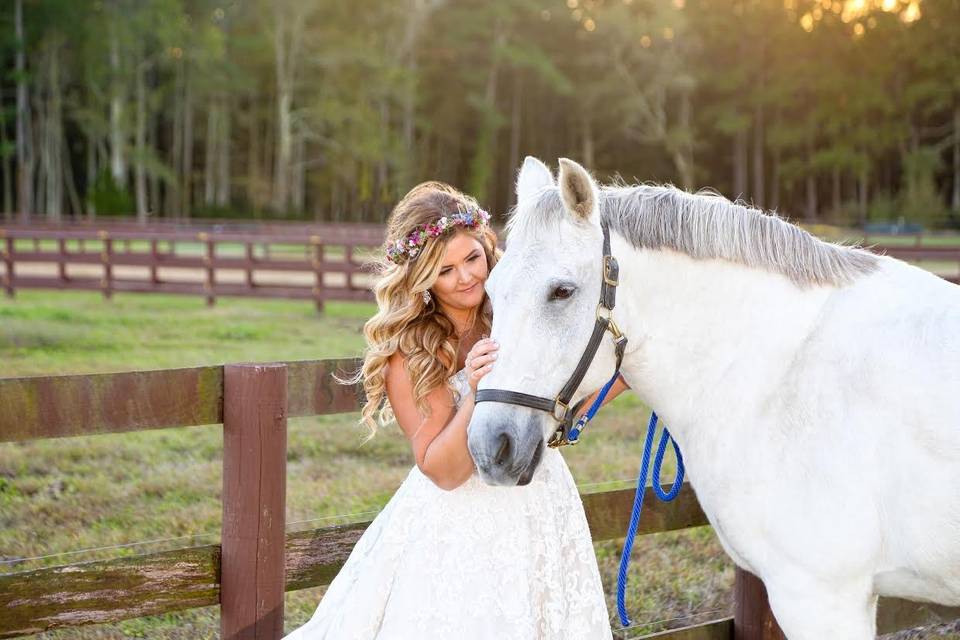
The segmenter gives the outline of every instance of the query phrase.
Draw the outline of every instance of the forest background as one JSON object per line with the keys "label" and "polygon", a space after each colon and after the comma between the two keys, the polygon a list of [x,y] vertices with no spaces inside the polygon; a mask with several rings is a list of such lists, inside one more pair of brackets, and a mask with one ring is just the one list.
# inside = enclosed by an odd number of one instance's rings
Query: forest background
{"label": "forest background", "polygon": [[960,0],[350,0],[7,0],[0,11],[0,204],[5,220],[134,214],[141,219],[211,216],[381,222],[401,195],[420,180],[439,179],[468,190],[495,213],[511,206],[513,173],[526,153],[553,163],[558,156],[573,157],[604,178],[671,182],[686,188],[708,187],[800,220],[848,225],[905,220],[931,228],[960,227]]}

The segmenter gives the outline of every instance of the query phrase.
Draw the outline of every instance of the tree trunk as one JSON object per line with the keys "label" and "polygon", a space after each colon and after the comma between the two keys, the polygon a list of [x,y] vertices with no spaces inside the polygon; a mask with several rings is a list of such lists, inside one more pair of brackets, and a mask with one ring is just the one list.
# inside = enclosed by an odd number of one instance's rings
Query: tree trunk
{"label": "tree trunk", "polygon": [[247,174],[246,195],[254,210],[260,210],[261,206],[258,188],[260,177],[260,129],[258,124],[256,95],[251,95],[249,103],[247,127],[248,142],[247,151]]}
{"label": "tree trunk", "polygon": [[95,204],[92,195],[92,191],[95,185],[98,169],[97,142],[92,132],[87,132],[87,154],[86,165],[87,173],[86,177],[87,181],[86,188],[86,212],[90,220],[95,219],[96,215]]}
{"label": "tree trunk", "polygon": [[216,204],[220,207],[226,207],[230,204],[231,152],[231,123],[229,97],[225,97],[221,105],[221,114],[219,132],[219,143],[218,148],[219,154],[216,196]]}
{"label": "tree trunk", "polygon": [[[781,198],[781,175],[782,147],[779,145],[774,145],[773,152],[770,186],[770,208],[775,211],[779,209]],[[774,110],[774,122],[773,126],[775,131],[781,130],[782,122],[782,111],[781,106],[777,105]]]}
{"label": "tree trunk", "polygon": [[[385,98],[380,98],[380,117],[381,151],[380,158],[377,164],[377,181],[376,192],[378,196],[374,201],[378,207],[378,203],[390,200],[389,181],[389,168],[388,159],[390,155],[390,138],[391,134],[389,101]],[[301,150],[296,161],[301,163],[305,160]],[[302,167],[301,170],[295,170],[299,177],[294,180],[302,180]],[[298,134],[297,144],[303,143],[302,134]]]}
{"label": "tree trunk", "polygon": [[408,55],[407,70],[408,76],[404,90],[403,101],[403,120],[402,129],[404,151],[398,183],[397,196],[412,187],[417,168],[417,160],[414,142],[416,97],[418,66],[416,55],[412,52]]}
{"label": "tree trunk", "polygon": [[862,229],[867,222],[868,206],[868,185],[869,176],[868,169],[865,167],[860,170],[858,181],[858,212],[859,223]]}
{"label": "tree trunk", "polygon": [[812,160],[814,152],[813,141],[808,138],[806,147],[808,166],[805,179],[806,195],[806,220],[809,222],[816,222],[818,217],[817,184],[815,170],[812,164]]}
{"label": "tree trunk", "polygon": [[419,76],[418,61],[415,48],[422,28],[432,13],[436,11],[445,4],[448,0],[409,0],[408,7],[404,13],[406,19],[402,40],[397,48],[397,60],[402,62],[406,68],[407,76],[402,99],[402,117],[403,159],[399,167],[399,174],[396,178],[397,197],[413,186],[414,177],[422,166],[415,144],[415,130],[416,100]]}
{"label": "tree trunk", "polygon": [[61,155],[62,159],[61,173],[63,176],[63,182],[65,186],[70,205],[70,209],[77,218],[81,218],[83,211],[83,207],[77,189],[72,166],[71,156],[67,148]]}
{"label": "tree trunk", "polygon": [[58,222],[62,219],[63,205],[62,144],[63,140],[61,85],[59,75],[59,60],[60,40],[55,35],[47,50],[47,80],[45,125],[43,131],[43,148],[42,146],[46,213],[49,220]]}
{"label": "tree trunk", "polygon": [[181,213],[184,218],[190,218],[191,214],[193,174],[193,115],[192,92],[192,76],[189,67],[184,66],[183,125],[183,145],[181,205]]}
{"label": "tree trunk", "polygon": [[290,127],[290,109],[292,97],[289,90],[278,86],[276,146],[272,208],[275,213],[283,213],[287,208],[289,197],[290,166],[292,151],[292,139]]}
{"label": "tree trunk", "polygon": [[[514,69],[513,74],[509,160],[507,168],[510,176],[515,176],[520,166],[520,145],[522,129],[522,94],[521,73],[519,69]],[[592,155],[592,132],[588,121],[584,139],[585,152],[583,160],[588,168],[593,169],[593,157],[588,157],[586,153],[587,142],[589,138]],[[515,189],[510,188],[509,205],[516,204],[516,196]]]}
{"label": "tree trunk", "polygon": [[118,188],[126,189],[126,166],[124,154],[123,115],[123,95],[120,74],[120,55],[116,21],[111,27],[109,59],[111,74],[110,129],[111,151],[111,173]]}
{"label": "tree trunk", "polygon": [[274,12],[275,18],[275,34],[274,43],[275,51],[277,123],[272,208],[276,213],[284,213],[289,204],[291,172],[292,141],[292,121],[291,114],[296,67],[303,27],[303,15],[299,13],[292,16],[285,15],[284,7],[276,3]]}
{"label": "tree trunk", "polygon": [[500,57],[496,52],[506,41],[506,35],[502,27],[502,20],[498,19],[493,32],[494,36],[490,48],[490,58],[484,95],[480,116],[479,132],[470,173],[470,191],[478,201],[484,202],[496,192],[495,173],[496,157],[496,142],[498,126],[498,116],[496,112],[497,90],[500,62]]}
{"label": "tree trunk", "polygon": [[149,205],[145,170],[146,140],[147,115],[146,110],[145,62],[141,62],[136,68],[136,120],[135,143],[136,152],[135,169],[135,189],[137,216],[138,222],[145,223],[147,218]]}
{"label": "tree trunk", "polygon": [[668,136],[668,139],[672,138],[677,141],[673,143],[673,160],[679,176],[682,187],[687,190],[693,190],[695,180],[694,175],[692,137],[692,103],[690,97],[692,86],[692,82],[687,86],[682,86],[680,90],[679,105],[676,129],[673,136]]}
{"label": "tree trunk", "polygon": [[[338,203],[338,185],[339,183],[336,176],[332,176],[329,190],[330,192],[330,196],[329,209],[327,217],[328,222],[339,218]],[[316,221],[320,221],[319,217]]]}
{"label": "tree trunk", "polygon": [[779,209],[780,203],[780,179],[781,149],[776,147],[773,154],[771,178],[771,195],[770,208],[775,211]]}
{"label": "tree trunk", "polygon": [[[264,130],[263,143],[258,161],[260,161],[261,191],[261,200],[263,208],[269,208],[271,204],[273,183],[272,175],[274,160],[275,142],[277,123],[275,112],[271,109],[265,116],[263,120]],[[271,106],[275,106],[275,96],[271,95],[268,100]]]}
{"label": "tree trunk", "polygon": [[[3,183],[3,190],[4,194],[3,203],[3,221],[12,220],[13,216],[13,196],[11,159],[9,154],[5,154],[2,161]],[[8,141],[6,119],[6,115],[0,116],[0,144],[5,150],[8,146]],[[0,105],[4,103],[2,82],[0,82]]]}
{"label": "tree trunk", "polygon": [[839,167],[834,167],[832,170],[832,204],[833,214],[836,215],[840,212],[842,205],[842,174]]}
{"label": "tree trunk", "polygon": [[293,143],[292,156],[291,179],[291,203],[294,210],[298,213],[303,213],[305,205],[305,138],[302,132],[298,126]]}
{"label": "tree trunk", "polygon": [[745,128],[736,132],[734,137],[733,152],[733,166],[734,170],[733,183],[733,199],[742,199],[746,197],[748,187],[747,182],[748,173],[747,172],[747,133]]}
{"label": "tree trunk", "polygon": [[219,120],[219,108],[217,98],[211,97],[208,101],[205,148],[204,155],[204,204],[209,207],[214,204],[216,192],[215,182],[217,174],[215,164],[219,157],[217,151]]}
{"label": "tree trunk", "polygon": [[960,215],[960,101],[957,101],[954,106],[953,121],[954,119],[953,134],[953,143],[952,147],[953,153],[953,186],[951,208],[954,213]]}
{"label": "tree trunk", "polygon": [[808,222],[816,222],[818,217],[817,189],[816,176],[811,172],[805,177],[806,195],[806,213],[805,217]]}
{"label": "tree trunk", "polygon": [[[154,214],[159,216],[162,208],[160,203],[162,203],[160,177],[156,171],[152,171],[148,173],[148,195],[147,200],[152,206]],[[158,150],[157,137],[157,130],[160,125],[160,120],[155,113],[151,110],[147,117],[147,148],[154,150]]]}
{"label": "tree trunk", "polygon": [[[764,147],[765,143],[765,126],[763,105],[759,101],[755,108],[754,116],[753,143],[753,179],[752,200],[757,207],[763,208],[765,204],[765,177],[764,173],[765,167]],[[763,80],[761,75],[761,91]]]}
{"label": "tree trunk", "polygon": [[183,99],[183,82],[184,66],[182,61],[178,61],[175,66],[174,78],[172,136],[170,151],[170,163],[174,178],[168,190],[166,201],[168,215],[173,218],[179,218],[181,211],[181,192],[183,188],[182,179],[183,171],[182,167],[183,125],[184,116]]}
{"label": "tree trunk", "polygon": [[31,121],[25,63],[25,53],[26,43],[24,35],[22,6],[23,0],[16,0],[15,9],[15,27],[16,49],[15,62],[17,82],[16,150],[18,173],[18,206],[22,221],[29,222],[33,209],[33,153]]}

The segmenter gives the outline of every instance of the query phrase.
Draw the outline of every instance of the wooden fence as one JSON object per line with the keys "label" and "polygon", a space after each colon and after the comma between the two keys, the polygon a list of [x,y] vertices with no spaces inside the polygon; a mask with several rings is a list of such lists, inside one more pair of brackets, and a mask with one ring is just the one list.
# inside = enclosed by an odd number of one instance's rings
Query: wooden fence
{"label": "wooden fence", "polygon": [[132,225],[117,224],[108,228],[88,228],[84,225],[0,227],[0,287],[12,298],[18,288],[101,291],[106,299],[116,292],[144,292],[201,295],[212,306],[218,296],[235,296],[313,300],[319,311],[327,300],[374,300],[364,268],[369,253],[382,246],[384,227],[367,225],[335,225],[226,231],[215,228],[208,231],[162,228],[137,228]]}
{"label": "wooden fence", "polygon": [[[27,225],[9,224],[0,228],[0,287],[12,298],[18,288],[98,290],[108,299],[116,292],[146,292],[200,295],[212,306],[220,296],[302,299],[313,300],[319,312],[327,300],[372,300],[369,273],[364,273],[364,263],[381,247],[385,231],[381,224],[309,224],[289,222],[195,221],[157,221],[143,224],[127,221],[101,221],[64,224],[34,223]],[[919,235],[906,244],[872,246],[872,250],[924,266],[952,282],[960,283],[960,243],[947,247],[926,242],[927,236]]]}
{"label": "wooden fence", "polygon": [[[285,532],[286,430],[287,418],[354,411],[361,405],[360,389],[334,384],[331,373],[356,368],[356,360],[322,360],[261,364],[233,364],[194,368],[104,374],[0,378],[0,442],[14,442],[47,438],[217,424],[224,425],[222,516],[221,543],[109,560],[87,562],[0,575],[0,638],[11,638],[55,628],[107,622],[219,604],[222,639],[276,640],[283,632],[283,592],[330,583],[369,522],[330,527],[289,534]],[[762,584],[747,573],[737,572],[733,617],[644,637],[666,640],[772,640],[781,637],[769,612]],[[582,494],[593,539],[604,540],[622,537],[627,527],[633,499],[632,489]],[[689,485],[684,487],[677,501],[665,504],[647,496],[641,535],[708,524]],[[883,632],[960,617],[960,610],[898,601],[882,601],[879,625]]]}

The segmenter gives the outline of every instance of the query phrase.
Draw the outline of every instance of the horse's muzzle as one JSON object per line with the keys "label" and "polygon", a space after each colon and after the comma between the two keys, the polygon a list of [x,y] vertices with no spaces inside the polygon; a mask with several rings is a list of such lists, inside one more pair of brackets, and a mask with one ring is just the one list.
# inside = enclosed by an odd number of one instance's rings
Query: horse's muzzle
{"label": "horse's muzzle", "polygon": [[[514,421],[503,421],[491,422],[475,415],[468,432],[468,447],[483,480],[491,485],[513,486],[529,484],[542,458],[545,445],[541,429],[538,424],[525,424],[529,422],[537,422],[531,418],[523,421],[524,427],[519,429]],[[491,414],[500,413],[491,410]]]}

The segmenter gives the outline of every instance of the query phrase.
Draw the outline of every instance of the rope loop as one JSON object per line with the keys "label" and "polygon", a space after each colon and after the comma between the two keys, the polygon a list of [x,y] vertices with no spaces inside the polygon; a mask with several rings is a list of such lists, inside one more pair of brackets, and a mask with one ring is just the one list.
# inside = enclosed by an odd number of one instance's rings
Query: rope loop
{"label": "rope loop", "polygon": [[[621,556],[618,574],[617,593],[617,608],[621,623],[625,628],[631,624],[625,605],[625,595],[627,576],[631,553],[642,510],[647,476],[654,437],[658,420],[657,414],[652,412],[648,425],[638,481],[630,522]],[[682,457],[679,447],[665,427],[658,446],[653,468],[652,483],[655,495],[662,501],[667,502],[674,500],[680,493],[685,471]],[[669,491],[663,492],[660,479],[663,458],[668,442],[672,442],[677,461],[677,469],[673,484]]]}

